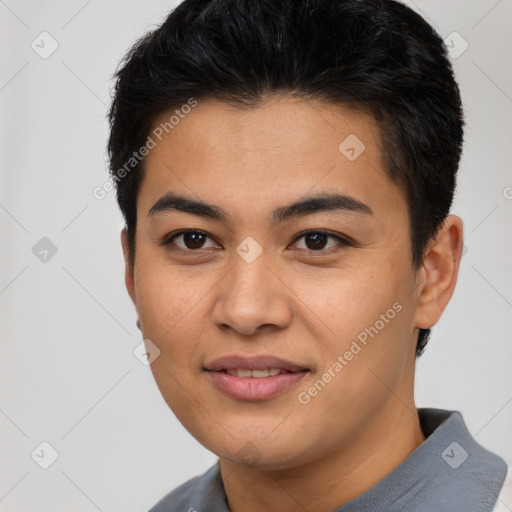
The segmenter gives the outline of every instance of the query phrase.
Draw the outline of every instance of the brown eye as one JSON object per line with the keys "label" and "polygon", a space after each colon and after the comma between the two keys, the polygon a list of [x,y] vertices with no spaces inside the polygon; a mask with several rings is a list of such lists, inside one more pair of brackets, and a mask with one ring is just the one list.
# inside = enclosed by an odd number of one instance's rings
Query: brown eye
{"label": "brown eye", "polygon": [[325,248],[328,240],[328,235],[321,233],[314,233],[305,235],[305,243],[308,249],[313,250],[317,250]]}
{"label": "brown eye", "polygon": [[164,241],[164,245],[169,246],[174,246],[179,249],[186,251],[187,250],[191,251],[210,248],[218,246],[215,243],[206,233],[199,231],[183,231],[176,234]]}
{"label": "brown eye", "polygon": [[321,252],[324,250],[328,250],[336,247],[341,248],[352,244],[347,240],[340,236],[323,231],[318,230],[316,231],[309,231],[303,233],[297,237],[294,243],[297,248],[313,252]]}
{"label": "brown eye", "polygon": [[203,233],[196,233],[187,233],[183,234],[183,242],[187,249],[197,249],[201,248],[205,241],[206,237]]}

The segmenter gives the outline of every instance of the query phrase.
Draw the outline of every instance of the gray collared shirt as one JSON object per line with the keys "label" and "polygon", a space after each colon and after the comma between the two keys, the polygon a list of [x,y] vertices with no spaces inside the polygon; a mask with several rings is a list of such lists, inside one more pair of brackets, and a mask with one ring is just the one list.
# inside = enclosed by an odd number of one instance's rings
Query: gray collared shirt
{"label": "gray collared shirt", "polygon": [[[507,466],[501,458],[485,449],[472,438],[459,412],[434,409],[418,409],[420,421],[426,440],[393,471],[368,491],[333,511],[334,512],[492,512],[507,472]],[[152,508],[149,512],[230,512],[227,502],[218,462],[203,475],[190,480],[173,491]]]}

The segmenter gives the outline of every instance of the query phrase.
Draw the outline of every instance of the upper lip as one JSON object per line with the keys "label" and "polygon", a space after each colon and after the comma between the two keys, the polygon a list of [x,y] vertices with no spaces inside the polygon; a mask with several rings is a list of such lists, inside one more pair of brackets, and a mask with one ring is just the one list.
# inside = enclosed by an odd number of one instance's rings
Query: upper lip
{"label": "upper lip", "polygon": [[308,368],[283,359],[268,355],[246,357],[238,355],[231,355],[219,358],[203,366],[207,371],[218,371],[242,369],[249,370],[280,369],[292,372],[298,372],[308,370]]}

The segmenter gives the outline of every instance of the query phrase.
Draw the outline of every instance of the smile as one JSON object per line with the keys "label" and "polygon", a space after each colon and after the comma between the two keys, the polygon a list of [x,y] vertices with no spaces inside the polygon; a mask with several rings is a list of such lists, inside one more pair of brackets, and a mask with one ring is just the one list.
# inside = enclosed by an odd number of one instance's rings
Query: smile
{"label": "smile", "polygon": [[234,399],[247,401],[264,400],[278,396],[296,386],[311,370],[303,366],[271,356],[252,357],[248,358],[239,356],[228,356],[214,361],[210,364],[206,364],[204,368],[209,379],[216,389]]}

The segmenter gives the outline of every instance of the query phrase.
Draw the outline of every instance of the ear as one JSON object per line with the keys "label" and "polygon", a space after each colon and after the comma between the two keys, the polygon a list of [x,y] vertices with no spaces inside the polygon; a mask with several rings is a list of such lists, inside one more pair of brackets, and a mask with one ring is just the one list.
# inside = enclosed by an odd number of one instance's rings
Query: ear
{"label": "ear", "polygon": [[422,265],[418,272],[417,285],[417,308],[415,318],[415,327],[425,329],[429,328],[436,324],[447,305],[455,289],[463,246],[463,224],[461,219],[454,215],[448,215],[435,237],[427,247]]}
{"label": "ear", "polygon": [[133,303],[136,305],[136,300],[134,280],[134,267],[133,263],[130,258],[129,249],[129,243],[127,234],[127,230],[125,227],[121,232],[121,244],[122,246],[125,264],[125,282],[128,293],[131,298]]}

